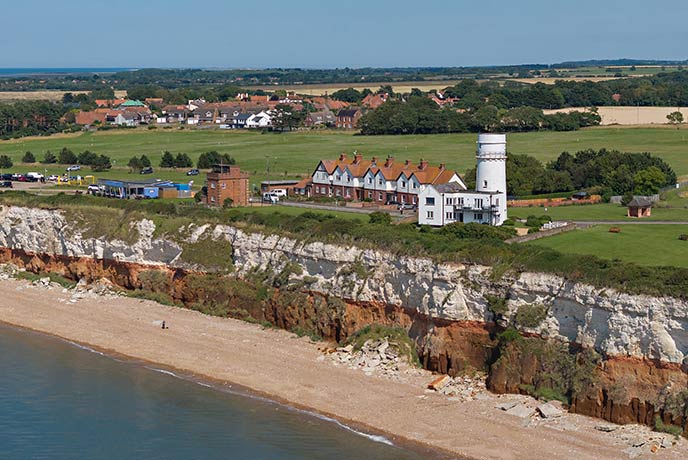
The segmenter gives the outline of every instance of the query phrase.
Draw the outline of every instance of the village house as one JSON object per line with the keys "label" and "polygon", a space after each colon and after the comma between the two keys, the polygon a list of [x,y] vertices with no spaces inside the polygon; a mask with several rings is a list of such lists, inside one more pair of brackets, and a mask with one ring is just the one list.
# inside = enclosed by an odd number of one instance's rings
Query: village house
{"label": "village house", "polygon": [[184,123],[186,120],[190,111],[189,111],[187,107],[183,105],[168,105],[162,108],[162,113],[163,117],[158,118],[159,122],[164,123]]}
{"label": "village house", "polygon": [[389,97],[389,93],[379,93],[377,94],[370,94],[363,98],[361,105],[369,109],[376,109],[386,102]]}
{"label": "village house", "polygon": [[253,114],[247,118],[245,123],[245,127],[255,129],[268,128],[272,126],[272,117],[268,111],[262,111],[256,114]]}
{"label": "village house", "polygon": [[212,171],[207,174],[207,181],[205,202],[210,206],[224,206],[227,199],[231,199],[231,206],[247,206],[249,195],[249,175],[241,171],[239,167],[230,165],[219,164],[213,166]]}
{"label": "village house", "polygon": [[345,200],[372,201],[382,204],[395,203],[418,205],[418,194],[430,184],[457,183],[466,188],[456,171],[445,169],[445,165],[431,166],[424,159],[417,165],[409,161],[397,162],[391,156],[381,163],[375,156],[370,160],[364,160],[361,154],[355,153],[350,160],[345,153],[336,160],[321,160],[311,177],[312,185],[312,197],[338,197]]}
{"label": "village house", "polygon": [[356,128],[357,123],[361,115],[361,111],[358,109],[342,109],[337,113],[336,122],[336,127],[344,129],[352,129]]}
{"label": "village house", "polygon": [[322,111],[316,112],[311,112],[306,115],[304,122],[304,126],[309,127],[315,127],[319,126],[330,127],[336,125],[336,116],[328,109]]}

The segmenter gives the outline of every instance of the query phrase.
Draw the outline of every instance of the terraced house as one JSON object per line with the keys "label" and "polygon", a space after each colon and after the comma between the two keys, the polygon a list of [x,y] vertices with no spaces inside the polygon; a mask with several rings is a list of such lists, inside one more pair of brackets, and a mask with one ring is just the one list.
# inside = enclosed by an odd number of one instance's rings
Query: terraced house
{"label": "terraced house", "polygon": [[456,172],[445,168],[444,164],[432,166],[422,159],[417,165],[407,160],[403,162],[396,162],[393,156],[389,156],[382,162],[375,157],[365,161],[361,154],[354,153],[353,158],[349,158],[344,153],[336,160],[321,160],[312,176],[312,193],[314,197],[338,197],[345,200],[368,200],[384,204],[395,202],[405,204],[418,204],[418,195],[429,185],[455,183],[466,189],[464,184]]}

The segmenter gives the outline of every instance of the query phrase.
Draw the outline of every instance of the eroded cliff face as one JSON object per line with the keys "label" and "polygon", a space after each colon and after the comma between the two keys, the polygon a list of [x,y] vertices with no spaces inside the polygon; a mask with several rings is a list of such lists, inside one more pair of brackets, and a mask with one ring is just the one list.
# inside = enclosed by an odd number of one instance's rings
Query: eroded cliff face
{"label": "eroded cliff face", "polygon": [[[194,225],[162,234],[151,219],[132,221],[124,237],[107,239],[105,229],[87,229],[63,211],[4,206],[0,210],[0,258],[36,270],[59,271],[71,277],[106,277],[127,288],[140,287],[139,272],[156,268],[170,278],[170,294],[175,298],[193,302],[193,293],[185,291],[184,278],[189,273],[208,270],[190,253],[199,242],[214,243],[227,253],[213,254],[231,261],[239,278],[248,279],[259,273],[269,273],[284,286],[291,286],[289,295],[279,295],[250,314],[288,329],[307,323],[324,337],[341,340],[363,326],[375,322],[405,326],[418,344],[419,353],[426,368],[454,374],[468,367],[488,370],[499,350],[495,334],[516,319],[522,309],[535,305],[541,306],[544,315],[534,323],[518,325],[524,334],[595,349],[605,358],[599,369],[603,378],[594,388],[573,398],[572,409],[618,421],[647,421],[654,416],[657,399],[652,395],[668,387],[687,388],[688,340],[688,300],[634,295],[572,282],[556,276],[539,273],[522,273],[514,277],[495,277],[490,267],[433,262],[430,258],[398,256],[381,251],[349,247],[248,232],[230,225]],[[513,355],[511,365],[496,369],[490,383],[495,391],[516,391],[532,383],[538,364],[522,353]],[[622,383],[630,388],[621,401],[611,390]],[[495,299],[501,299],[502,308],[495,308]],[[330,299],[340,300],[334,307]]]}

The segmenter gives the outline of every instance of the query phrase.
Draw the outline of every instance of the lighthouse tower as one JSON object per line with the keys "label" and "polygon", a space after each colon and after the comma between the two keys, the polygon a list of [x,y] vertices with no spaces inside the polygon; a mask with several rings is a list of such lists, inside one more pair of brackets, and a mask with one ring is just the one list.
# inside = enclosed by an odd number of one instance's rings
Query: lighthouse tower
{"label": "lighthouse tower", "polygon": [[506,179],[506,134],[479,134],[477,144],[477,153],[476,190],[478,192],[490,194],[490,208],[491,216],[490,221],[491,225],[501,225],[507,218]]}

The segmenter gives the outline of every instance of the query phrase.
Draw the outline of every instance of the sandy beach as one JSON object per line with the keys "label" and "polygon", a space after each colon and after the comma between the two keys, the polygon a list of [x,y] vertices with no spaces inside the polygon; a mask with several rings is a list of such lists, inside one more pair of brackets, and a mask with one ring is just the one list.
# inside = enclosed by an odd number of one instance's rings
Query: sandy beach
{"label": "sandy beach", "polygon": [[[0,280],[0,321],[54,335],[92,347],[155,363],[198,376],[234,383],[271,398],[333,417],[376,434],[382,434],[395,443],[417,443],[446,452],[448,457],[462,457],[479,459],[584,459],[615,460],[629,457],[629,443],[616,434],[598,431],[594,427],[607,422],[577,415],[567,415],[555,423],[531,425],[494,407],[496,403],[507,401],[514,396],[489,396],[484,399],[466,402],[453,401],[439,394],[428,394],[425,389],[432,376],[428,373],[407,376],[402,382],[333,364],[331,360],[323,359],[322,344],[313,343],[285,331],[270,329],[236,320],[211,317],[195,312],[131,298],[89,297],[73,301],[71,293],[59,288],[47,289],[33,286],[26,281]],[[673,459],[688,458],[686,443],[682,441],[679,446],[634,457]],[[163,319],[170,328],[163,331],[159,324]]]}

